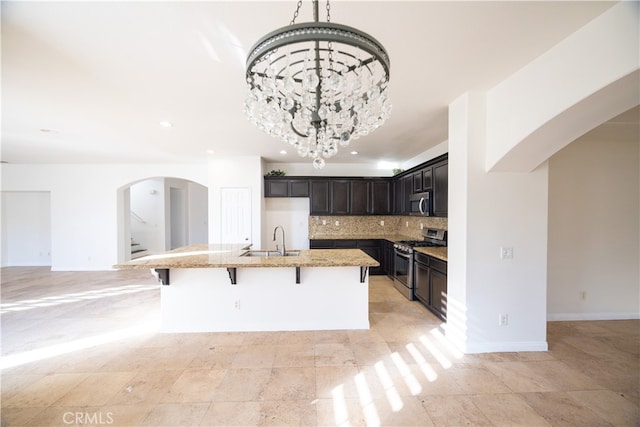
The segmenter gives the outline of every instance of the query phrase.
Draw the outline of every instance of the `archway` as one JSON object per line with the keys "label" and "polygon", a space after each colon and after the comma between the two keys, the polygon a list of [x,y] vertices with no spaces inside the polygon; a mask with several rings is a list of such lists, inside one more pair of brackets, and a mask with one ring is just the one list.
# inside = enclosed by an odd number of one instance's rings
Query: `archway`
{"label": "archway", "polygon": [[208,188],[196,182],[180,178],[164,177],[150,177],[129,183],[118,189],[118,262],[125,262],[144,255],[162,252],[172,249],[176,244],[180,246],[199,243],[208,243]]}

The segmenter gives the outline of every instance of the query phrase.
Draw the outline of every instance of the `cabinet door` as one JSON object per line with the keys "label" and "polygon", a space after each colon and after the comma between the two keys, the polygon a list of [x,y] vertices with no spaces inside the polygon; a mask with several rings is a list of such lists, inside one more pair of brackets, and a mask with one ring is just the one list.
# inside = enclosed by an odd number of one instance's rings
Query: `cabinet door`
{"label": "cabinet door", "polygon": [[382,259],[381,244],[381,240],[377,239],[368,239],[364,240],[358,240],[357,244],[358,248],[373,258],[381,264],[380,266],[376,267],[371,267],[369,271],[371,275],[377,275],[384,274],[382,267]]}
{"label": "cabinet door", "polygon": [[329,180],[313,180],[309,182],[310,188],[310,215],[326,215],[330,214],[329,189]]}
{"label": "cabinet door", "polygon": [[375,215],[387,215],[391,213],[391,183],[386,180],[375,180],[371,182],[371,210],[370,212]]}
{"label": "cabinet door", "polygon": [[330,214],[343,215],[349,214],[350,188],[350,180],[330,180],[331,187],[330,198]]}
{"label": "cabinet door", "polygon": [[402,178],[396,178],[393,182],[393,214],[400,215],[402,211],[404,205],[403,198],[404,194],[403,189],[403,182]]}
{"label": "cabinet door", "polygon": [[423,185],[422,184],[423,191],[428,191],[432,189],[432,169],[433,168],[430,167],[426,168],[422,171]]}
{"label": "cabinet door", "polygon": [[416,262],[414,265],[414,296],[420,301],[427,306],[431,305],[430,304],[430,270],[428,266],[424,264]]}
{"label": "cabinet door", "polygon": [[441,272],[431,269],[430,286],[431,290],[430,295],[430,307],[444,320],[446,320],[447,314],[447,276]]}
{"label": "cabinet door", "polygon": [[423,191],[423,180],[422,171],[419,171],[412,174],[413,178],[413,193],[419,193]]}
{"label": "cabinet door", "polygon": [[402,209],[400,214],[404,215],[408,215],[410,207],[409,204],[409,199],[412,192],[413,176],[409,175],[403,178],[404,183],[403,184]]}
{"label": "cabinet door", "polygon": [[265,197],[289,197],[288,188],[289,184],[287,180],[281,180],[265,179]]}
{"label": "cabinet door", "polygon": [[394,252],[393,243],[387,240],[383,240],[383,269],[385,273],[389,276],[393,276],[394,266]]}
{"label": "cabinet door", "polygon": [[443,217],[447,217],[448,213],[448,160],[437,164],[433,165],[432,169],[433,173],[433,196],[432,200],[433,216]]}
{"label": "cabinet door", "polygon": [[314,239],[310,240],[310,246],[309,244],[310,249],[331,249],[335,247],[334,242],[334,240],[326,239]]}
{"label": "cabinet door", "polygon": [[370,214],[369,203],[370,180],[352,180],[350,183],[350,214],[354,215],[363,214]]}
{"label": "cabinet door", "polygon": [[309,197],[309,184],[308,180],[289,180],[289,197]]}

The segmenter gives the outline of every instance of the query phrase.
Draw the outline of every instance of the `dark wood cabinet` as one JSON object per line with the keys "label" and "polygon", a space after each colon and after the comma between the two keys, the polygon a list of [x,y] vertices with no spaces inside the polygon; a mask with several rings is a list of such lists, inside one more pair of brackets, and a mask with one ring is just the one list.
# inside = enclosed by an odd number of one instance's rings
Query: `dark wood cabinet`
{"label": "dark wood cabinet", "polygon": [[429,168],[425,168],[422,172],[422,191],[427,191],[432,190],[432,167],[427,167]]}
{"label": "dark wood cabinet", "polygon": [[306,179],[293,179],[277,177],[265,177],[264,181],[265,189],[265,197],[309,197],[309,181]]}
{"label": "dark wood cabinet", "polygon": [[345,215],[349,214],[350,196],[350,180],[338,180],[332,179],[330,182],[330,213],[336,215]]}
{"label": "dark wood cabinet", "polygon": [[442,217],[448,217],[448,161],[445,160],[432,166],[433,176],[433,186],[432,209],[433,216]]}
{"label": "dark wood cabinet", "polygon": [[383,265],[384,261],[382,245],[383,240],[379,239],[362,239],[358,240],[354,239],[311,239],[309,243],[310,249],[359,249],[366,253],[380,263],[380,267],[370,267],[369,272],[370,275],[378,275],[387,274]]}
{"label": "dark wood cabinet", "polygon": [[392,188],[389,180],[372,180],[370,183],[370,193],[371,199],[370,206],[371,208],[370,213],[374,215],[388,215],[392,213],[391,204]]}
{"label": "dark wood cabinet", "polygon": [[413,173],[412,176],[413,177],[412,190],[413,193],[419,193],[423,191],[423,180],[422,171],[418,171]]}
{"label": "dark wood cabinet", "polygon": [[392,188],[390,179],[344,178],[328,178],[310,180],[310,215],[391,215],[391,206]]}
{"label": "dark wood cabinet", "polygon": [[427,307],[431,304],[430,295],[430,279],[429,256],[415,252],[414,257],[414,296]]}
{"label": "dark wood cabinet", "polygon": [[394,253],[393,242],[386,240],[382,240],[382,265],[383,271],[387,276],[393,276],[394,268]]}
{"label": "dark wood cabinet", "polygon": [[371,181],[367,180],[351,180],[350,197],[350,206],[349,213],[353,215],[362,215],[371,213],[370,202],[370,195]]}
{"label": "dark wood cabinet", "polygon": [[447,262],[415,251],[414,256],[414,296],[428,308],[433,313],[441,319],[446,321],[447,313]]}
{"label": "dark wood cabinet", "polygon": [[310,188],[310,215],[330,215],[330,180],[310,180],[309,184]]}

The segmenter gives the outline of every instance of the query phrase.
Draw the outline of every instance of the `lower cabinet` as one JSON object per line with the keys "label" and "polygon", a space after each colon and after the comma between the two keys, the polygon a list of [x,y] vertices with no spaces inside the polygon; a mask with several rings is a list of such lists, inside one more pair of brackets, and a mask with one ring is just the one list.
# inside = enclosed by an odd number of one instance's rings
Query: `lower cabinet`
{"label": "lower cabinet", "polygon": [[414,294],[417,300],[423,303],[428,309],[442,320],[446,320],[447,314],[447,262],[424,254],[415,252],[414,255]]}
{"label": "lower cabinet", "polygon": [[309,245],[310,249],[360,249],[380,263],[380,267],[372,267],[368,270],[370,275],[380,275],[387,274],[385,269],[382,242],[385,240],[375,239],[363,239],[359,240],[351,239],[311,239]]}

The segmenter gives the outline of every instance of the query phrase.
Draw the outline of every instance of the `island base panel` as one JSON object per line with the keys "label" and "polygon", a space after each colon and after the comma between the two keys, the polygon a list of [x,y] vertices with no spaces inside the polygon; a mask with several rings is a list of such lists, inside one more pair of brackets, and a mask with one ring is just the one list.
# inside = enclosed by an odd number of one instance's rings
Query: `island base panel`
{"label": "island base panel", "polygon": [[306,267],[300,269],[299,278],[300,283],[296,283],[297,276],[291,268],[237,268],[237,284],[231,286],[227,270],[223,268],[195,269],[171,269],[171,285],[161,287],[161,331],[166,332],[274,331],[354,329],[369,329],[368,296],[368,275],[362,283],[360,267]]}

